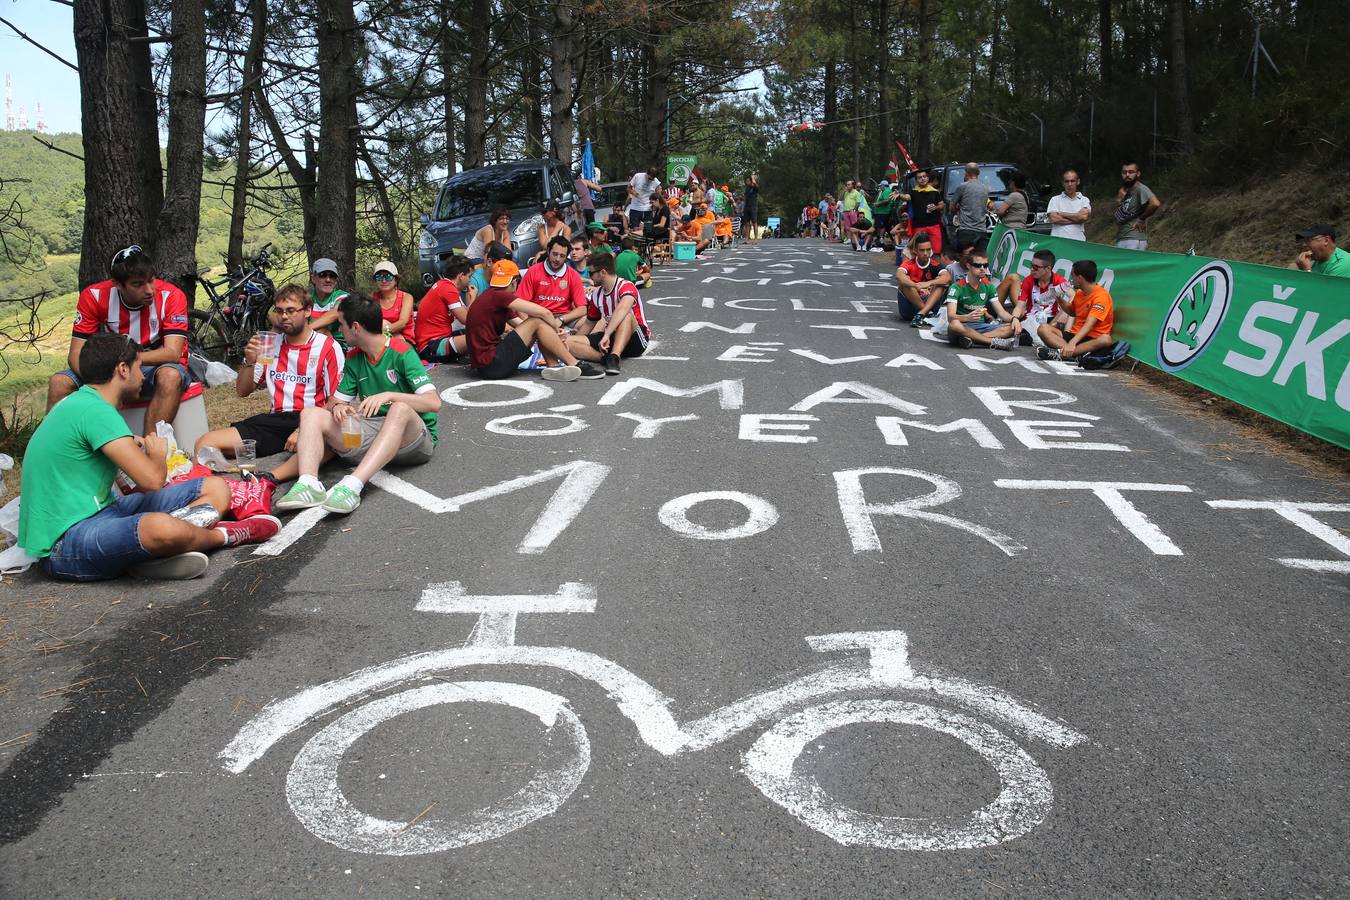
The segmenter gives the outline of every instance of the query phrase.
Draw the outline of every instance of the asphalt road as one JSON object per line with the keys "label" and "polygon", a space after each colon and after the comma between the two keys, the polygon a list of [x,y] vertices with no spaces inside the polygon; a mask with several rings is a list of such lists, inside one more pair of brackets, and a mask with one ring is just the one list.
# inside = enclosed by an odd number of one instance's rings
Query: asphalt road
{"label": "asphalt road", "polygon": [[283,547],[221,559],[196,595],[128,619],[88,664],[110,690],[75,695],[0,776],[0,894],[7,896],[800,896],[1342,894],[1350,890],[1346,813],[1350,688],[1345,651],[1350,490],[1122,379],[1035,361],[1030,352],[954,351],[897,322],[884,259],[801,241],[773,241],[666,268],[647,297],[659,345],[605,382],[476,384],[458,367],[432,373],[446,397],[435,460],[372,486],[355,515],[289,526]]}

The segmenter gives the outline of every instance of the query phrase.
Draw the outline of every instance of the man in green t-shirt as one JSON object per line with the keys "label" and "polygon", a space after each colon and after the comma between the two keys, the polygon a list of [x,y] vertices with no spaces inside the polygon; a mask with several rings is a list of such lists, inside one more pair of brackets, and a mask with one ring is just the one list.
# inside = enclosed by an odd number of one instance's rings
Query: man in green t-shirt
{"label": "man in green t-shirt", "polygon": [[1295,261],[1295,267],[1301,270],[1331,276],[1350,277],[1350,253],[1336,246],[1337,232],[1329,225],[1322,224],[1311,226],[1297,233],[1296,237],[1301,243],[1302,249]]}
{"label": "man in green t-shirt", "polygon": [[889,235],[894,220],[892,215],[895,202],[894,193],[895,189],[888,180],[883,179],[880,183],[878,193],[873,208],[874,215],[873,220],[880,243]]}
{"label": "man in green t-shirt", "polygon": [[966,349],[979,345],[1009,351],[1016,345],[1022,326],[998,301],[998,286],[989,280],[989,265],[987,252],[977,250],[971,254],[968,274],[953,287],[946,299],[947,335],[951,345]]}
{"label": "man in green t-shirt", "polygon": [[648,277],[650,270],[642,264],[641,256],[636,252],[634,241],[630,238],[626,238],[620,243],[621,251],[615,258],[615,269],[618,276],[638,285],[643,285]]}
{"label": "man in green t-shirt", "polygon": [[[430,461],[437,441],[436,425],[441,399],[415,350],[397,335],[385,338],[380,305],[368,297],[348,296],[339,306],[339,324],[350,348],[340,384],[327,407],[302,410],[297,451],[300,475],[297,482],[276,505],[277,510],[296,510],[319,506],[333,513],[346,514],[358,508],[365,483],[388,464],[415,465]],[[346,461],[356,464],[356,469],[327,491],[317,477],[325,443]],[[354,415],[359,429],[350,431],[344,428]]]}
{"label": "man in green t-shirt", "polygon": [[[269,539],[281,529],[279,519],[260,515],[238,522],[220,522],[221,514],[230,507],[231,491],[225,481],[217,477],[196,478],[165,487],[167,442],[155,433],[135,439],[117,410],[123,402],[137,398],[145,376],[137,362],[138,346],[125,335],[97,332],[85,339],[78,357],[83,386],[57,403],[40,423],[25,452],[21,483],[19,543],[28,555],[41,560],[43,571],[51,577],[73,581],[106,580],[130,571],[140,577],[182,579],[200,576],[207,568],[206,550]],[[115,497],[111,487],[120,468],[141,492]]]}

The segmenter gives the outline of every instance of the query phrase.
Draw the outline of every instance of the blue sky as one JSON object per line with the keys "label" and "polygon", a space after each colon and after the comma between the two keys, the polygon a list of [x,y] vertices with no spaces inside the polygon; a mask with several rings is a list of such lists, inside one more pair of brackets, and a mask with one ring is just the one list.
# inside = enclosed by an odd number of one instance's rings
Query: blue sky
{"label": "blue sky", "polygon": [[[0,24],[0,90],[3,90],[3,75],[12,76],[15,117],[21,104],[27,108],[30,128],[36,125],[35,105],[41,102],[49,132],[78,132],[80,128],[80,100],[78,74],[20,38],[7,26]],[[71,8],[48,0],[0,0],[0,16],[12,22],[17,28],[71,62],[75,62]]]}

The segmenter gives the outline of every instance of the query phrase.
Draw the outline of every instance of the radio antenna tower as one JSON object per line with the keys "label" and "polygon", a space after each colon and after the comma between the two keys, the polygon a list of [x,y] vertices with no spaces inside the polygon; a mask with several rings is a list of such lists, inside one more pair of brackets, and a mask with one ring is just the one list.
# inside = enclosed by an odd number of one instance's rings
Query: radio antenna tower
{"label": "radio antenna tower", "polygon": [[25,104],[19,104],[18,121],[18,130],[28,130],[28,116]]}
{"label": "radio antenna tower", "polygon": [[5,77],[5,113],[6,111],[5,127],[7,131],[11,131],[15,130],[15,119],[13,109],[12,82],[12,76],[7,74]]}
{"label": "radio antenna tower", "polygon": [[36,103],[36,131],[40,133],[46,133],[46,124],[41,102]]}

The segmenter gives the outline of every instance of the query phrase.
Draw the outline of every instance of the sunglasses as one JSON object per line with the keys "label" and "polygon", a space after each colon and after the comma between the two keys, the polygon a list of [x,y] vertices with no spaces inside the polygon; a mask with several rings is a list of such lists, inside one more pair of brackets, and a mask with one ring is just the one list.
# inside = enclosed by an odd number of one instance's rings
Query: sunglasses
{"label": "sunglasses", "polygon": [[379,273],[374,276],[374,281],[391,281],[395,280],[395,276],[388,273]]}
{"label": "sunglasses", "polygon": [[973,262],[970,264],[970,268],[975,269],[988,269],[990,264],[986,263],[977,263]]}
{"label": "sunglasses", "polygon": [[1032,270],[1044,270],[1052,267],[1048,265],[1034,264],[1030,265]]}
{"label": "sunglasses", "polygon": [[320,279],[337,279],[339,275],[335,272],[319,272],[314,274],[314,277]]}
{"label": "sunglasses", "polygon": [[115,253],[112,259],[112,264],[114,265],[132,256],[145,253],[140,245],[131,245]]}

